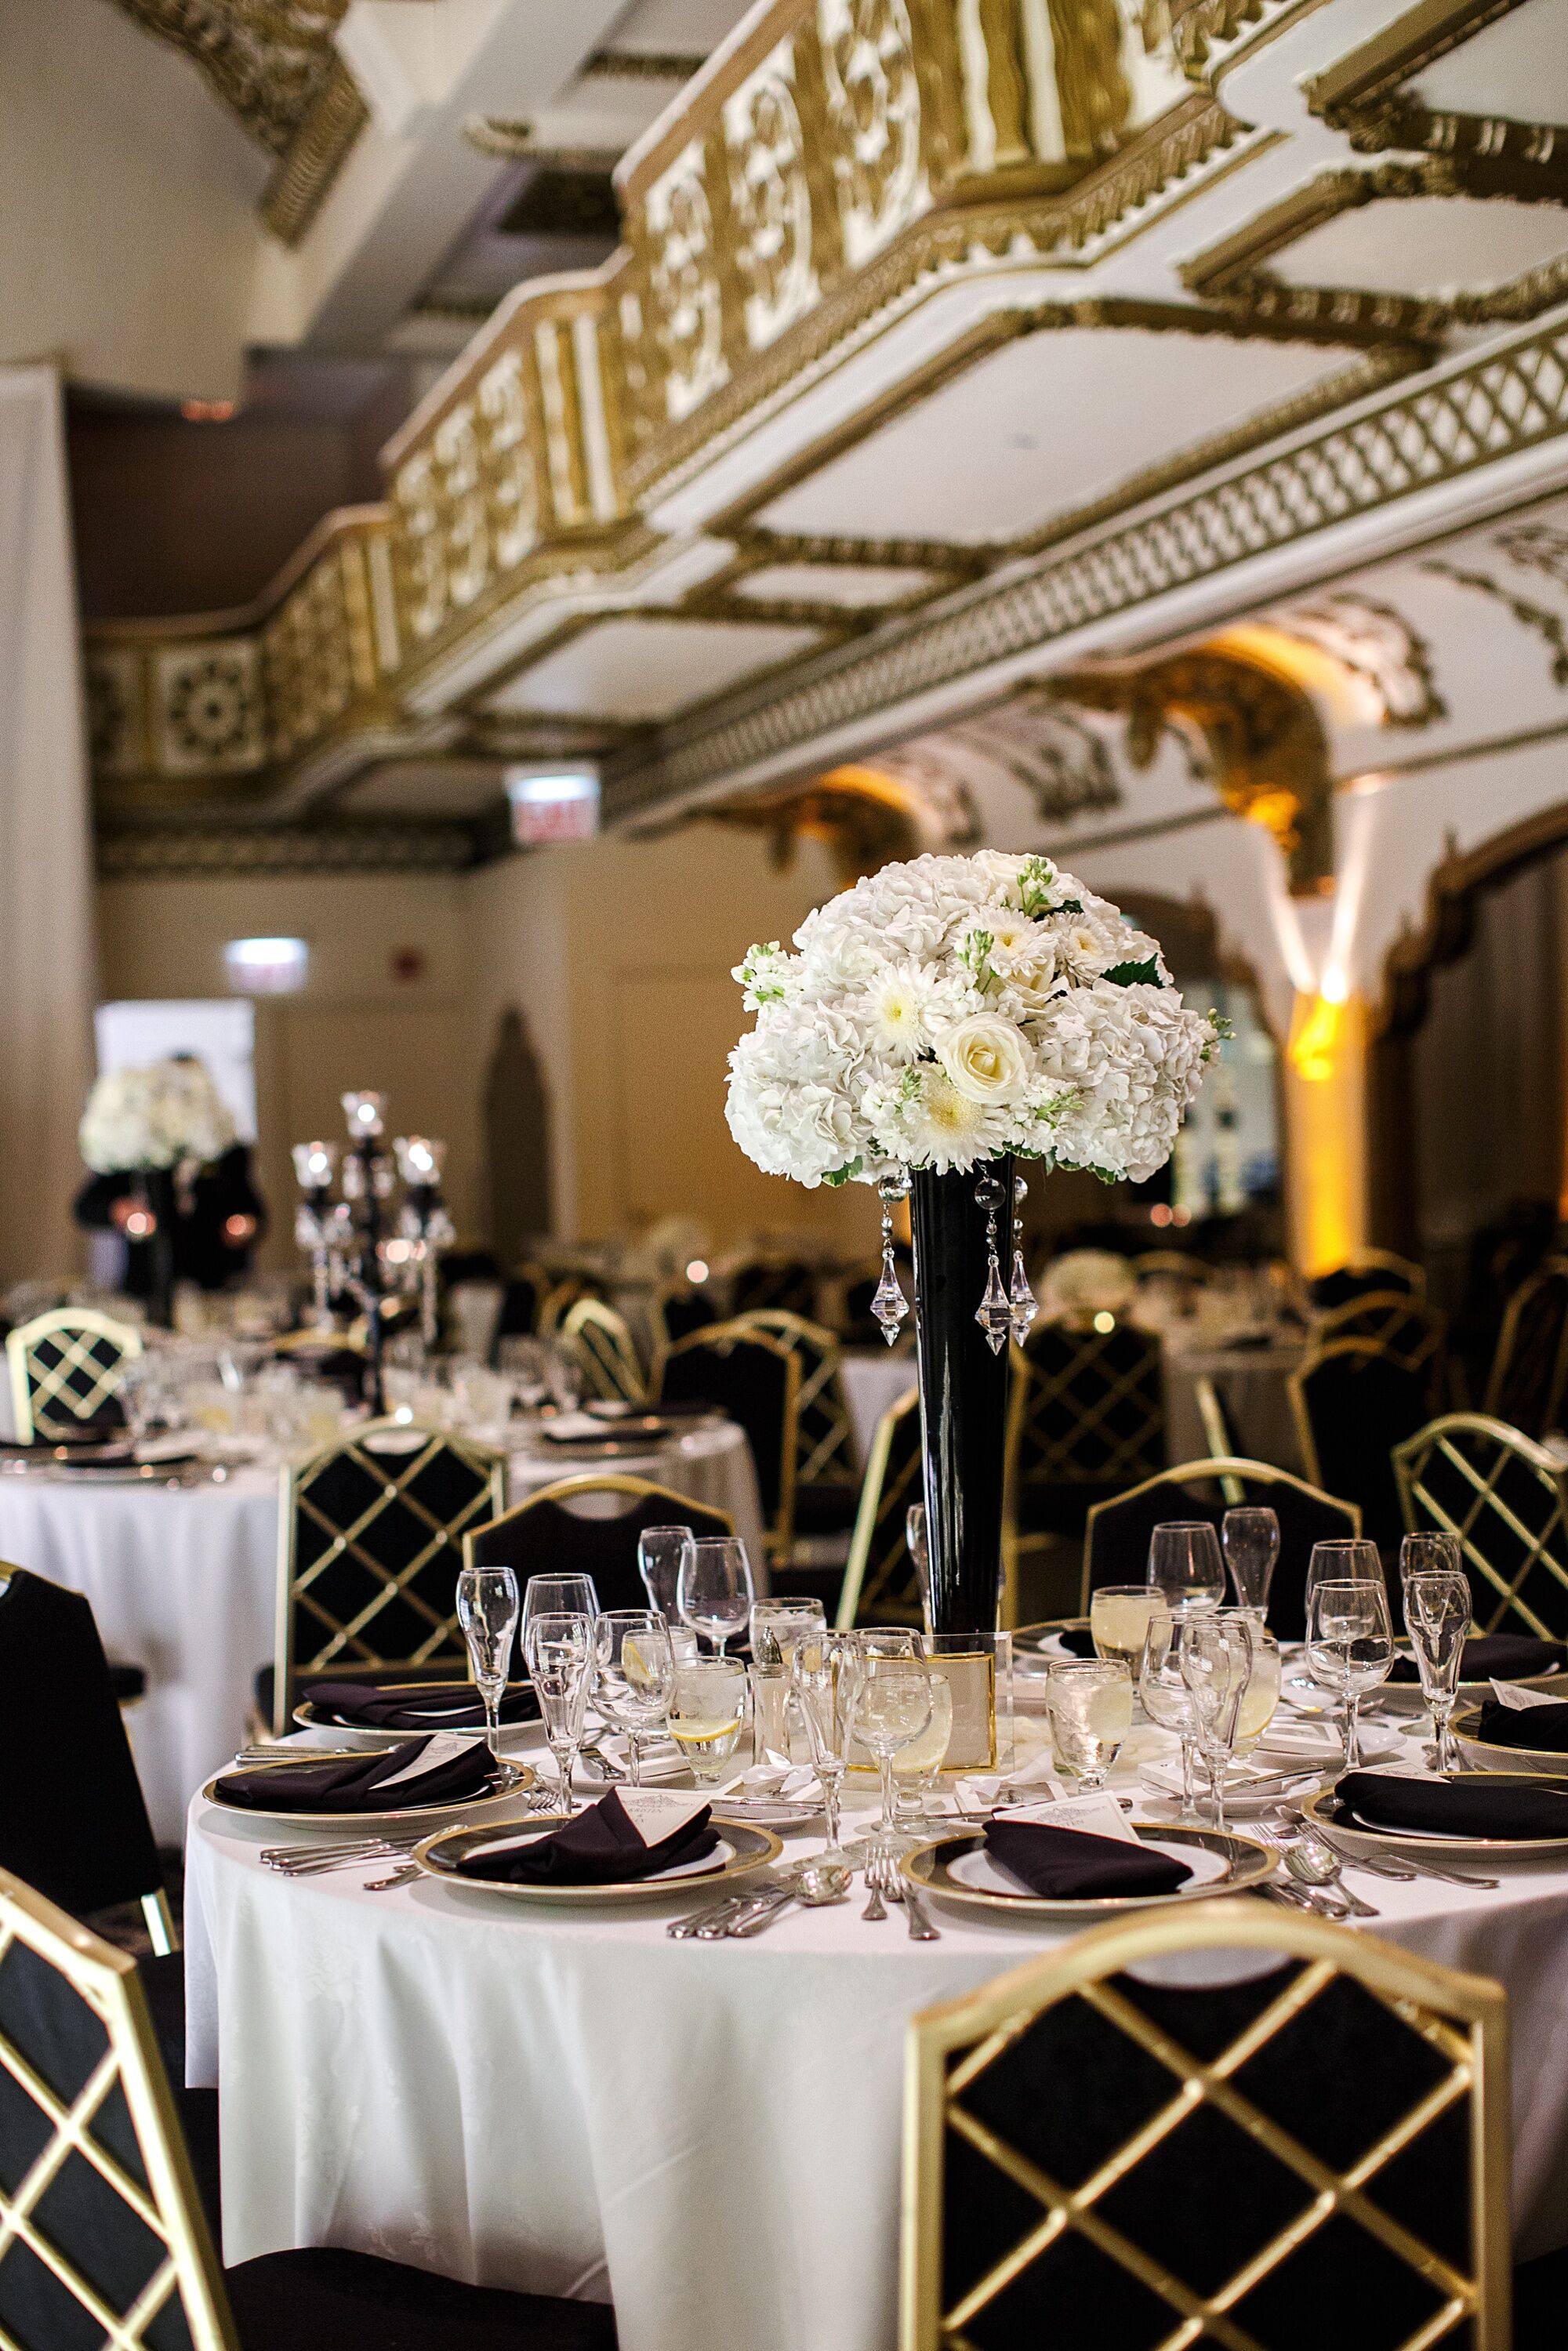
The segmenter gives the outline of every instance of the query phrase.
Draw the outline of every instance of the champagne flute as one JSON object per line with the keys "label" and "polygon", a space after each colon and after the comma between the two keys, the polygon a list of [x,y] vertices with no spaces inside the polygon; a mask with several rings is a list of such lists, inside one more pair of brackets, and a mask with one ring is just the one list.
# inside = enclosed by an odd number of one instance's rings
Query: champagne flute
{"label": "champagne flute", "polygon": [[697,1633],[707,1635],[716,1657],[724,1659],[727,1640],[747,1625],[755,1594],[752,1574],[745,1543],[737,1537],[695,1541],[682,1560],[677,1581],[677,1607],[682,1619]]}
{"label": "champagne flute", "polygon": [[1217,1607],[1224,1600],[1225,1569],[1217,1530],[1208,1520],[1163,1522],[1153,1530],[1145,1581],[1172,1607]]}
{"label": "champagne flute", "polygon": [[1271,1580],[1281,1550],[1281,1531],[1277,1512],[1267,1507],[1244,1506],[1228,1509],[1221,1520],[1221,1545],[1238,1606],[1266,1614]]}
{"label": "champagne flute", "polygon": [[500,1750],[500,1708],[507,1682],[520,1607],[518,1587],[513,1569],[504,1566],[465,1566],[458,1577],[455,1611],[467,1647],[471,1677],[479,1692],[485,1711],[486,1735],[499,1791],[515,1786],[523,1776],[521,1771],[504,1761]]}
{"label": "champagne flute", "polygon": [[1303,1593],[1303,1611],[1310,1623],[1312,1596],[1319,1583],[1361,1581],[1387,1588],[1381,1555],[1376,1544],[1361,1537],[1323,1541],[1312,1545]]}
{"label": "champagne flute", "polygon": [[593,1680],[595,1648],[594,1619],[585,1612],[541,1611],[528,1625],[525,1638],[525,1655],[545,1726],[547,1740],[557,1765],[563,1812],[570,1817],[573,1813],[572,1779],[582,1734],[587,1698]]}
{"label": "champagne flute", "polygon": [[1437,1769],[1444,1777],[1460,1768],[1450,1725],[1462,1665],[1463,1649],[1471,1621],[1471,1600],[1468,1578],[1462,1573],[1443,1569],[1410,1571],[1405,1580],[1405,1618],[1433,1725]]}
{"label": "champagne flute", "polygon": [[1251,1673],[1253,1623],[1246,1612],[1216,1610],[1196,1614],[1186,1627],[1180,1653],[1182,1677],[1193,1703],[1195,1729],[1209,1776],[1213,1826],[1217,1832],[1224,1832],[1224,1788],[1238,1727],[1241,1702]]}
{"label": "champagne flute", "polygon": [[678,1617],[677,1594],[680,1568],[695,1540],[690,1525],[670,1525],[646,1528],[638,1540],[638,1568],[652,1607],[672,1623]]}
{"label": "champagne flute", "polygon": [[1092,1793],[1104,1790],[1107,1776],[1132,1726],[1133,1693],[1131,1668],[1124,1660],[1118,1658],[1053,1663],[1047,1677],[1047,1696],[1054,1757],[1060,1770],[1077,1780],[1080,1792]]}
{"label": "champagne flute", "polygon": [[805,1725],[817,1776],[823,1790],[828,1829],[825,1856],[836,1859],[841,1854],[841,1811],[842,1781],[847,1763],[847,1738],[837,1696],[837,1672],[847,1652],[842,1638],[824,1633],[820,1639],[807,1638],[796,1644],[790,1656],[790,1680]]}
{"label": "champagne flute", "polygon": [[1386,1587],[1381,1581],[1321,1581],[1310,1597],[1307,1616],[1307,1654],[1313,1677],[1345,1694],[1344,1771],[1360,1767],[1358,1708],[1364,1692],[1383,1683],[1391,1669],[1395,1652]]}
{"label": "champagne flute", "polygon": [[595,1621],[596,1703],[601,1714],[628,1734],[630,1786],[640,1787],[643,1742],[647,1734],[667,1719],[674,1691],[674,1660],[668,1625],[657,1611],[625,1610],[601,1613]]}
{"label": "champagne flute", "polygon": [[1185,1632],[1199,1612],[1175,1612],[1164,1607],[1151,1618],[1139,1675],[1139,1695],[1147,1719],[1160,1728],[1175,1733],[1180,1740],[1183,1794],[1181,1818],[1193,1821],[1198,1818],[1194,1781],[1196,1714],[1181,1669],[1181,1647]]}
{"label": "champagne flute", "polygon": [[851,1735],[871,1752],[877,1761],[882,1796],[881,1816],[873,1842],[888,1852],[897,1851],[901,1843],[894,1816],[894,1756],[921,1738],[930,1723],[933,1708],[930,1671],[924,1656],[868,1647],[850,1653],[847,1697]]}
{"label": "champagne flute", "polygon": [[1402,1585],[1411,1574],[1431,1573],[1464,1573],[1463,1544],[1458,1532],[1427,1531],[1404,1535],[1399,1556],[1399,1569]]}

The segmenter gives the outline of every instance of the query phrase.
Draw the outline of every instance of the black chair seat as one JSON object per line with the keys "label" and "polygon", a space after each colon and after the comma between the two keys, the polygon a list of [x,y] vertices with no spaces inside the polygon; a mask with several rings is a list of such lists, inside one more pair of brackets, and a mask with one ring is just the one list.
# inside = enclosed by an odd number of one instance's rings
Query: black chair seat
{"label": "black chair seat", "polygon": [[822,1482],[799,1483],[795,1496],[794,1530],[798,1537],[848,1533],[853,1527],[859,1501],[859,1487],[852,1482]]}
{"label": "black chair seat", "polygon": [[265,2256],[225,2272],[243,2351],[322,2351],[358,2343],[372,2351],[613,2351],[618,2338],[610,2306],[480,2288],[362,2253],[333,2249],[307,2249]]}
{"label": "black chair seat", "polygon": [[141,1667],[126,1662],[109,1660],[109,1672],[111,1690],[117,1704],[123,1705],[143,1697],[147,1686],[145,1670]]}
{"label": "black chair seat", "polygon": [[1517,2266],[1513,2272],[1512,2351],[1555,2351],[1562,2340],[1565,2299],[1568,2295],[1568,2250],[1566,2246]]}

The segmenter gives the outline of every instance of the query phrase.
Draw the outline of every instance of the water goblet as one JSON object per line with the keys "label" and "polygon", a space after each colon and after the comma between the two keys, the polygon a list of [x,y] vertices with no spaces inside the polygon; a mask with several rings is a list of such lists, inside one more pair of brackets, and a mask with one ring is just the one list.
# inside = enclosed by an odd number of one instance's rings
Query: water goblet
{"label": "water goblet", "polygon": [[1224,1787],[1238,1729],[1242,1700],[1252,1671],[1253,1621],[1246,1611],[1203,1611],[1186,1627],[1180,1651],[1182,1677],[1193,1703],[1195,1732],[1209,1775],[1213,1827],[1224,1831]]}
{"label": "water goblet", "polygon": [[893,1764],[895,1784],[895,1818],[900,1826],[915,1831],[927,1819],[930,1798],[946,1759],[952,1734],[953,1698],[951,1683],[945,1673],[933,1669],[930,1677],[932,1710],[928,1727],[913,1743],[895,1753]]}
{"label": "water goblet", "polygon": [[1147,1565],[1146,1582],[1172,1607],[1207,1607],[1220,1605],[1225,1591],[1225,1569],[1217,1530],[1208,1520],[1165,1522],[1153,1530]]}
{"label": "water goblet", "polygon": [[1103,1660],[1116,1660],[1125,1665],[1131,1677],[1137,1677],[1152,1615],[1167,1606],[1158,1591],[1145,1584],[1109,1584],[1097,1587],[1091,1595],[1090,1628],[1097,1656]]}
{"label": "water goblet", "polygon": [[583,1611],[546,1611],[536,1614],[526,1629],[525,1656],[545,1727],[547,1740],[557,1765],[562,1811],[569,1816],[573,1813],[572,1778],[581,1740],[586,1703],[594,1677],[595,1619]]}
{"label": "water goblet", "polygon": [[1466,1574],[1446,1569],[1415,1570],[1406,1574],[1404,1593],[1406,1627],[1413,1647],[1423,1692],[1432,1719],[1437,1770],[1445,1776],[1459,1768],[1450,1724],[1461,1670],[1463,1649],[1471,1621],[1471,1596]]}
{"label": "water goblet", "polygon": [[1281,1546],[1278,1515],[1270,1507],[1241,1506],[1227,1510],[1220,1524],[1221,1545],[1238,1606],[1266,1614],[1271,1581]]}
{"label": "water goblet", "polygon": [[466,1566],[458,1576],[455,1610],[467,1648],[472,1679],[478,1689],[485,1710],[486,1740],[499,1789],[510,1788],[521,1779],[521,1771],[503,1761],[500,1750],[500,1706],[506,1691],[521,1604],[515,1571],[504,1566]]}
{"label": "water goblet", "polygon": [[1402,1587],[1413,1573],[1443,1573],[1460,1574],[1464,1573],[1463,1545],[1458,1533],[1436,1531],[1425,1531],[1406,1534],[1402,1539],[1399,1558],[1399,1571]]}
{"label": "water goblet", "polygon": [[745,1719],[747,1691],[747,1670],[742,1661],[720,1656],[674,1665],[668,1719],[670,1734],[698,1782],[716,1782],[723,1766],[734,1756]]}
{"label": "water goblet", "polygon": [[1345,1704],[1343,1769],[1347,1771],[1360,1767],[1359,1706],[1366,1691],[1385,1680],[1394,1662],[1394,1643],[1386,1588],[1381,1580],[1321,1580],[1310,1596],[1307,1613],[1307,1656],[1313,1678],[1343,1694]]}
{"label": "water goblet", "polygon": [[846,1700],[851,1737],[870,1751],[877,1761],[882,1796],[881,1818],[872,1842],[889,1852],[899,1849],[901,1842],[894,1816],[894,1758],[899,1750],[914,1744],[929,1727],[933,1709],[930,1668],[923,1656],[884,1650],[874,1646],[859,1646],[848,1653]]}
{"label": "water goblet", "polygon": [[1108,1774],[1132,1727],[1133,1688],[1131,1668],[1124,1658],[1102,1658],[1053,1663],[1047,1676],[1047,1698],[1054,1760],[1062,1773],[1077,1781],[1080,1792],[1092,1793],[1104,1790]]}
{"label": "water goblet", "polygon": [[1252,1624],[1251,1672],[1242,1696],[1235,1739],[1235,1750],[1245,1753],[1255,1746],[1271,1721],[1278,1708],[1282,1677],[1282,1660],[1279,1640],[1267,1627],[1261,1610],[1250,1608],[1235,1613],[1246,1614]]}
{"label": "water goblet", "polygon": [[754,1596],[752,1573],[744,1541],[734,1537],[696,1541],[682,1561],[677,1582],[677,1609],[682,1619],[695,1630],[708,1636],[716,1658],[724,1658],[727,1641],[747,1625]]}
{"label": "water goblet", "polygon": [[601,1715],[627,1734],[629,1752],[628,1784],[640,1787],[643,1740],[667,1719],[674,1691],[675,1665],[668,1627],[662,1614],[654,1610],[602,1611],[595,1620],[595,1702]]}
{"label": "water goblet", "polygon": [[670,1525],[646,1528],[638,1540],[638,1569],[652,1607],[659,1611],[673,1625],[678,1618],[677,1593],[680,1570],[695,1539],[690,1525]]}

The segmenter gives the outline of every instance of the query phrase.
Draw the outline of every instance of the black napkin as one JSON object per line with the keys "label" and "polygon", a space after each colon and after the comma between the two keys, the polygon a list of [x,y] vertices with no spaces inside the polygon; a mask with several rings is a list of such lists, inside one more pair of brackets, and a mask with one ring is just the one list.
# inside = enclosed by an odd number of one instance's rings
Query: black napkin
{"label": "black napkin", "polygon": [[1189,1880],[1190,1869],[1173,1856],[1147,1846],[1054,1824],[993,1819],[984,1831],[987,1846],[995,1858],[1040,1896],[1056,1898],[1169,1894]]}
{"label": "black napkin", "polygon": [[671,1834],[646,1844],[622,1803],[619,1791],[613,1791],[551,1834],[489,1850],[457,1863],[459,1873],[477,1878],[524,1885],[585,1886],[642,1879],[674,1865],[706,1856],[718,1844],[718,1834],[711,1826],[711,1807],[704,1805]]}
{"label": "black napkin", "polygon": [[382,1792],[383,1783],[409,1769],[431,1744],[427,1738],[411,1740],[393,1749],[345,1761],[267,1767],[228,1774],[216,1782],[216,1792],[225,1802],[262,1810],[378,1813],[445,1801],[458,1802],[489,1789],[493,1767],[487,1748],[479,1740],[465,1741],[463,1750],[421,1772],[413,1772]]}
{"label": "black napkin", "polygon": [[1519,1839],[1568,1837],[1568,1780],[1542,1779],[1526,1787],[1512,1780],[1500,1783],[1482,1772],[1447,1782],[1429,1781],[1391,1774],[1354,1771],[1339,1779],[1334,1795],[1368,1826],[1464,1836]]}
{"label": "black napkin", "polygon": [[1087,1625],[1066,1626],[1058,1631],[1057,1639],[1060,1647],[1074,1657],[1091,1659],[1097,1656],[1091,1627]]}
{"label": "black napkin", "polygon": [[[325,1681],[308,1685],[302,1694],[321,1713],[350,1726],[411,1731],[486,1728],[485,1708],[476,1690],[469,1684],[383,1686],[360,1681]],[[538,1719],[538,1707],[531,1684],[513,1685],[503,1697],[498,1717],[503,1724],[527,1723]]]}
{"label": "black napkin", "polygon": [[[1514,1680],[1563,1670],[1568,1665],[1568,1650],[1561,1644],[1517,1635],[1496,1635],[1468,1639],[1463,1646],[1459,1677],[1462,1681]],[[1415,1658],[1397,1656],[1389,1678],[1396,1683],[1416,1683],[1420,1678]]]}
{"label": "black napkin", "polygon": [[1505,1707],[1495,1699],[1486,1701],[1481,1708],[1477,1736],[1485,1742],[1511,1749],[1568,1753],[1568,1703],[1552,1703],[1524,1708]]}

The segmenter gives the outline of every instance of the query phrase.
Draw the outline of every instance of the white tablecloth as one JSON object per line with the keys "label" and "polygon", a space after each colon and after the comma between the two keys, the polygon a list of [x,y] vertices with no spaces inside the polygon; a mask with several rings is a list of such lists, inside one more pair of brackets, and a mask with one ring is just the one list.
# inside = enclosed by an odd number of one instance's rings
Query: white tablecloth
{"label": "white tablecloth", "polygon": [[[108,1653],[147,1669],[148,1695],[125,1716],[155,1834],[165,1844],[180,1842],[190,1796],[235,1752],[244,1732],[256,1674],[274,1656],[278,1528],[278,1472],[247,1468],[229,1471],[225,1483],[182,1489],[83,1484],[34,1475],[0,1477],[0,1560],[88,1594]],[[652,1478],[732,1516],[760,1573],[763,1560],[759,1500],[749,1447],[740,1428],[729,1423],[692,1432],[645,1458],[616,1460],[615,1470]],[[509,1501],[548,1482],[591,1469],[592,1463],[535,1453],[512,1455],[507,1467]]]}
{"label": "white tablecloth", "polygon": [[[706,1945],[666,1938],[664,1921],[691,1899],[570,1917],[427,1881],[380,1895],[361,1890],[371,1869],[289,1881],[261,1869],[256,1853],[277,1831],[195,1807],[185,1877],[190,2081],[221,2087],[225,2261],[306,2243],[357,2247],[487,2284],[615,2302],[622,2351],[731,2345],[751,2351],[894,2351],[904,2041],[908,2017],[1023,1962],[1059,1936],[937,1908],[940,1942],[911,1944],[897,1912],[880,1926],[862,1921],[861,1903],[789,1915],[758,1940]],[[1568,2241],[1568,1872],[1511,1869],[1498,1893],[1356,1878],[1382,1914],[1373,1929],[1427,1957],[1501,1980],[1511,1998],[1516,2239],[1521,2258]]]}
{"label": "white tablecloth", "polygon": [[895,1353],[881,1349],[846,1351],[841,1360],[841,1384],[859,1459],[863,1467],[878,1422],[883,1414],[917,1383],[917,1364],[914,1353],[904,1350]]}

